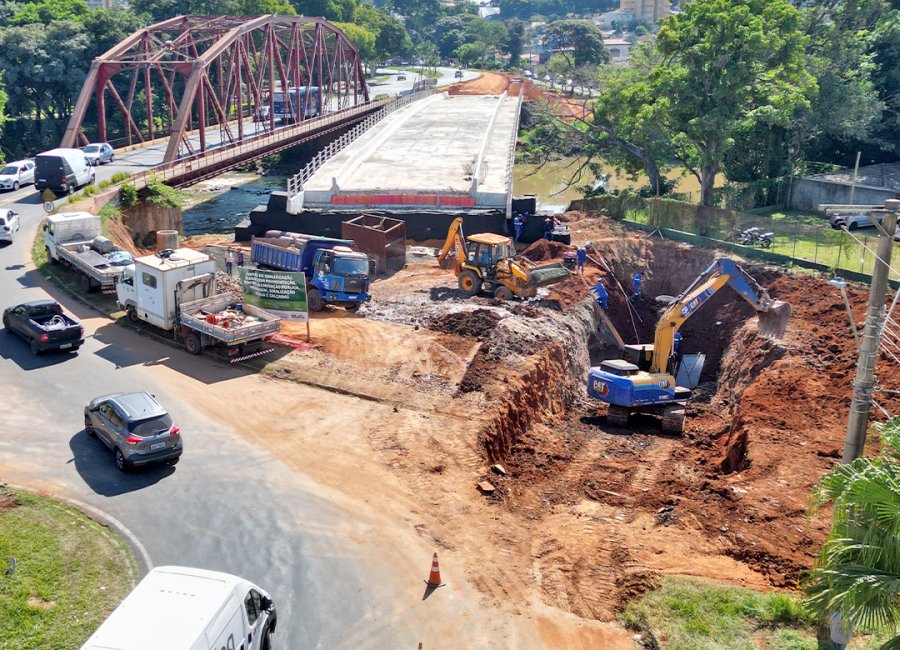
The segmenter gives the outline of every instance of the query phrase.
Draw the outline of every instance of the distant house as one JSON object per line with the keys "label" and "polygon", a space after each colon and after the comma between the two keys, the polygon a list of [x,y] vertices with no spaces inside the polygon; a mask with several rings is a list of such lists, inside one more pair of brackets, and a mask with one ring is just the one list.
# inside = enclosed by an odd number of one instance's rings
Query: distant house
{"label": "distant house", "polygon": [[620,38],[611,38],[604,41],[605,45],[609,52],[613,63],[624,63],[628,58],[631,49],[635,44]]}
{"label": "distant house", "polygon": [[788,205],[793,209],[809,211],[818,211],[821,204],[851,204],[858,205],[882,205],[885,200],[900,198],[900,163],[882,163],[859,168],[854,187],[852,168],[831,172],[807,176],[794,179]]}
{"label": "distant house", "polygon": [[613,29],[613,23],[618,23],[619,27],[631,22],[635,18],[632,12],[620,10],[616,10],[603,13],[598,16],[596,16],[591,20],[602,29]]}

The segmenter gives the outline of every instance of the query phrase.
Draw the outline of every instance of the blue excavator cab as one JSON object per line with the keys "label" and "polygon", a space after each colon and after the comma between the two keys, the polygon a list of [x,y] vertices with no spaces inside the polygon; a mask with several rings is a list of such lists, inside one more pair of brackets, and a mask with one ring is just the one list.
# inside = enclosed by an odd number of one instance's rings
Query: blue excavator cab
{"label": "blue excavator cab", "polygon": [[590,397],[608,404],[607,422],[615,426],[626,426],[630,412],[645,412],[662,415],[663,432],[680,434],[683,430],[685,413],[684,408],[692,392],[687,388],[677,386],[674,374],[676,358],[675,336],[683,323],[723,286],[730,286],[756,309],[759,319],[759,333],[775,339],[783,335],[791,312],[790,304],[771,299],[767,291],[757,284],[754,279],[729,258],[719,258],[665,309],[656,327],[654,345],[626,345],[626,359],[605,360],[599,366],[590,368],[587,380],[587,392]]}

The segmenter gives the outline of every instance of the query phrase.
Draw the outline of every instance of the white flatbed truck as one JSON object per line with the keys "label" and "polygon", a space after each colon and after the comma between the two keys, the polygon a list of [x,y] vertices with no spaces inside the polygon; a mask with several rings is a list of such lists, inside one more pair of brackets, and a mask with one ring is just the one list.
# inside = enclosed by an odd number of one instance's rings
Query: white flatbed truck
{"label": "white flatbed truck", "polygon": [[172,333],[190,354],[198,354],[207,347],[222,346],[230,357],[256,351],[266,336],[279,332],[280,318],[251,305],[242,304],[238,312],[251,317],[249,322],[241,322],[238,318],[221,321],[207,316],[219,314],[241,302],[228,293],[216,293],[215,262],[207,255],[195,250],[182,248],[136,258],[133,265],[126,268],[117,285],[117,302],[132,323],[145,322]]}

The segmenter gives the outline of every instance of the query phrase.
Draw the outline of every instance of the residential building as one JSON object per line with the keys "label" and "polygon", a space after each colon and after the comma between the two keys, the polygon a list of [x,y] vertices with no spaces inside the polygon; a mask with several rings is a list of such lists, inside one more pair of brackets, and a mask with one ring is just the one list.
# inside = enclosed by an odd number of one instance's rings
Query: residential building
{"label": "residential building", "polygon": [[629,13],[633,15],[634,19],[650,24],[654,24],[670,15],[671,11],[671,0],[620,0],[620,11]]}
{"label": "residential building", "polygon": [[592,21],[602,29],[610,29],[613,27],[613,23],[617,23],[620,27],[628,24],[634,19],[634,15],[631,12],[620,10],[609,11],[594,17]]}
{"label": "residential building", "polygon": [[624,63],[628,58],[630,50],[635,44],[625,39],[616,38],[605,39],[604,43],[610,54],[612,63]]}

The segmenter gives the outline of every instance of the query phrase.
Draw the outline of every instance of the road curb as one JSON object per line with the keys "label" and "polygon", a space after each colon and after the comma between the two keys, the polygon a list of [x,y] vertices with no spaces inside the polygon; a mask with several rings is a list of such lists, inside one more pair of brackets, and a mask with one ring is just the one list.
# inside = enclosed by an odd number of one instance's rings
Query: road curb
{"label": "road curb", "polygon": [[[133,532],[116,518],[102,510],[76,499],[54,494],[44,495],[74,508],[99,525],[112,531],[122,539],[131,552],[136,572],[132,577],[132,585],[136,585],[140,578],[147,574],[153,567],[148,551]],[[16,490],[38,494],[33,488],[12,483],[3,483],[2,485]]]}

